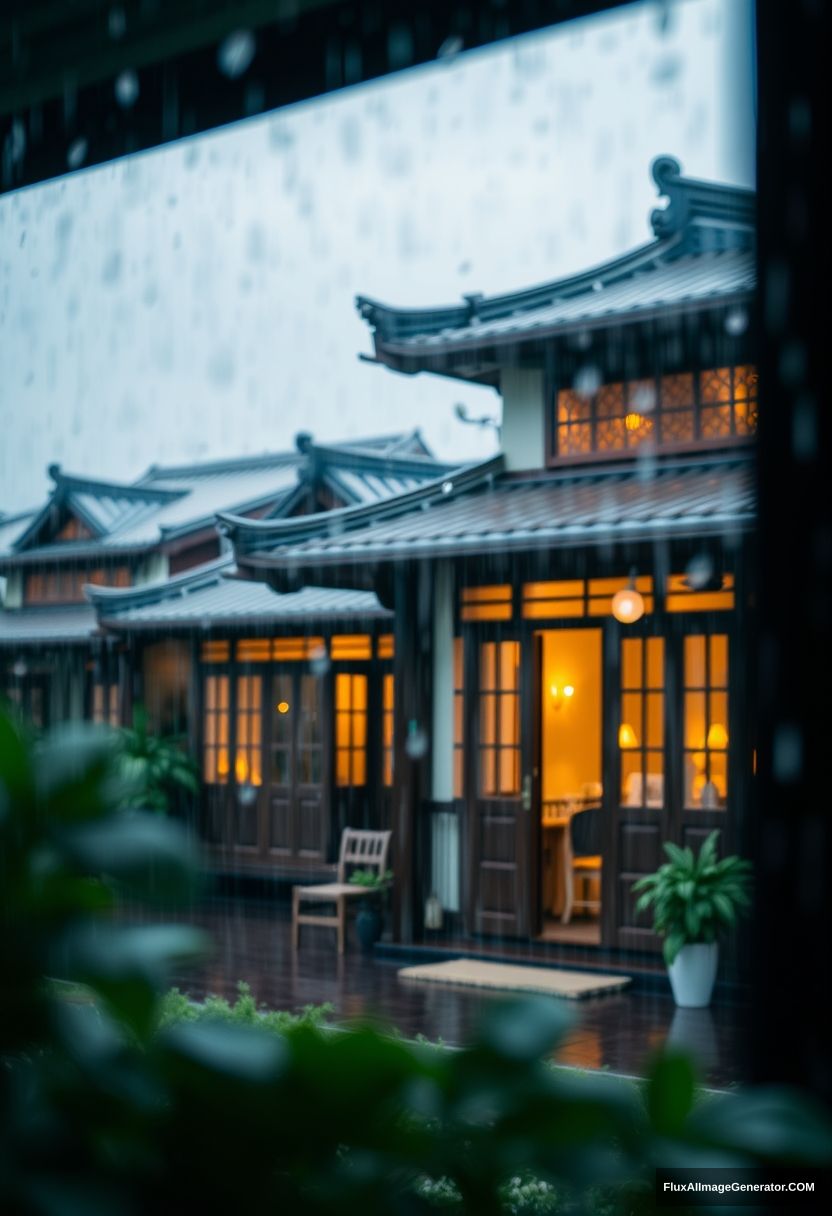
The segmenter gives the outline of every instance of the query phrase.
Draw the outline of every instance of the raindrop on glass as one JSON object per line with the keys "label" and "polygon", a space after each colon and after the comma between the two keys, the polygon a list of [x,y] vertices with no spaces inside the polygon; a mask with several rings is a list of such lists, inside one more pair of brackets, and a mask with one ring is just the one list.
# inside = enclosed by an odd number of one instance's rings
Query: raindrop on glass
{"label": "raindrop on glass", "polygon": [[706,553],[694,555],[685,568],[686,580],[691,590],[701,590],[708,586],[714,575],[714,566],[712,558]]}
{"label": "raindrop on glass", "polygon": [[447,495],[452,493],[454,486],[452,481],[444,481],[441,488],[443,494]]}
{"label": "raindrop on glass", "polygon": [[256,787],[252,784],[247,782],[237,787],[237,796],[239,803],[243,806],[251,806],[256,799],[257,793]]}
{"label": "raindrop on glass", "polygon": [[409,758],[416,760],[423,758],[427,754],[428,740],[425,731],[414,722],[411,722],[409,728],[405,744],[405,751]]}
{"label": "raindrop on glass", "polygon": [[747,311],[744,308],[738,307],[730,310],[725,319],[725,329],[728,334],[732,336],[738,336],[744,334],[748,328],[749,320]]}
{"label": "raindrop on glass", "polygon": [[139,93],[139,82],[137,74],[131,70],[124,70],[116,79],[114,89],[116,99],[119,105],[126,109],[132,107],[138,99]]}
{"label": "raindrop on glass", "polygon": [[124,10],[119,6],[115,6],[110,11],[108,17],[108,31],[111,38],[118,40],[122,38],[126,31],[126,16]]}
{"label": "raindrop on glass", "polygon": [[247,71],[254,57],[256,45],[253,34],[247,30],[240,30],[232,33],[221,43],[217,56],[218,67],[223,74],[231,79],[239,78]]}
{"label": "raindrop on glass", "polygon": [[87,140],[83,137],[79,137],[72,142],[69,147],[67,153],[67,162],[69,169],[73,170],[81,167],[86,159],[88,148]]}
{"label": "raindrop on glass", "polygon": [[26,132],[23,124],[19,119],[15,119],[12,124],[11,128],[6,140],[6,149],[8,157],[12,163],[17,163],[23,158],[26,147]]}
{"label": "raindrop on glass", "polygon": [[319,646],[314,649],[310,656],[310,667],[312,672],[315,676],[322,677],[327,673],[330,667],[330,661],[328,652],[325,646]]}
{"label": "raindrop on glass", "polygon": [[640,383],[631,396],[631,406],[640,414],[650,413],[654,410],[656,398],[655,389],[653,383]]}
{"label": "raindrop on glass", "polygon": [[575,377],[573,385],[575,392],[583,396],[591,396],[595,394],[601,386],[602,380],[601,373],[598,367],[591,365],[587,365],[579,369]]}
{"label": "raindrop on glass", "polygon": [[15,678],[22,679],[27,675],[28,669],[26,662],[22,659],[17,659],[12,668],[12,672]]}
{"label": "raindrop on glass", "polygon": [[437,54],[437,58],[447,62],[453,60],[462,50],[464,45],[464,41],[462,37],[458,35],[451,35],[443,41],[438,50]]}

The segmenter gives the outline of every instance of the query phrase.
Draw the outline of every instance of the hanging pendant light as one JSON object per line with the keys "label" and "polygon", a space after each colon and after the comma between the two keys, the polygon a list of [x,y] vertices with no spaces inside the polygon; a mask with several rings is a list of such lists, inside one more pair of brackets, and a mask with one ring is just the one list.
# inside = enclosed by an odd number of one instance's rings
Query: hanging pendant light
{"label": "hanging pendant light", "polygon": [[636,571],[631,570],[627,588],[620,590],[613,595],[611,607],[613,616],[620,622],[626,624],[631,624],[639,620],[644,614],[645,609],[643,597],[636,588]]}

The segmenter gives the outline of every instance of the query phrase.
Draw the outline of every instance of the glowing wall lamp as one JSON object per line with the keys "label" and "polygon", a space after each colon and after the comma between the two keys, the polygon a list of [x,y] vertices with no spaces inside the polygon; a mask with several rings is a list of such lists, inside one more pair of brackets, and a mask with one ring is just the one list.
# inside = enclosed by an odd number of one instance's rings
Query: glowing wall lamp
{"label": "glowing wall lamp", "polygon": [[620,749],[624,750],[637,748],[638,744],[637,737],[633,728],[629,723],[623,723],[619,726],[618,737],[618,744]]}
{"label": "glowing wall lamp", "polygon": [[711,750],[725,750],[728,745],[728,734],[724,725],[720,723],[713,723],[709,729],[707,737],[707,748]]}
{"label": "glowing wall lamp", "polygon": [[621,623],[630,624],[639,620],[643,615],[645,610],[643,597],[636,588],[636,573],[632,570],[627,588],[617,591],[612,599],[611,607],[613,616]]}
{"label": "glowing wall lamp", "polygon": [[566,684],[561,686],[553,684],[550,687],[550,693],[554,708],[558,710],[574,696],[575,688],[570,684]]}

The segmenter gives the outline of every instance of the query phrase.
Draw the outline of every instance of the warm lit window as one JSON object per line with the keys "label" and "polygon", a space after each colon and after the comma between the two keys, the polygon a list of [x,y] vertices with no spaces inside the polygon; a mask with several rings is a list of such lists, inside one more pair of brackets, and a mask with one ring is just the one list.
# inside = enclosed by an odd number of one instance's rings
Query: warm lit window
{"label": "warm lit window", "polygon": [[325,646],[323,637],[300,636],[273,639],[271,646],[271,657],[276,661],[299,661],[317,658],[325,654]]}
{"label": "warm lit window", "polygon": [[618,743],[621,761],[621,804],[630,807],[662,808],[665,803],[664,772],[664,719],[665,713],[664,638],[624,639],[621,650],[621,715],[618,730]]}
{"label": "warm lit window", "polygon": [[92,722],[118,727],[120,723],[119,700],[119,686],[117,682],[111,683],[94,683],[92,687]]}
{"label": "warm lit window", "polygon": [[722,575],[714,588],[698,590],[691,586],[687,575],[669,575],[666,581],[665,608],[667,612],[693,612],[731,610],[735,607],[734,576],[730,574]]}
{"label": "warm lit window", "polygon": [[388,672],[382,676],[382,779],[385,786],[392,786],[393,782],[394,754],[394,676]]}
{"label": "warm lit window", "polygon": [[238,784],[262,785],[261,757],[262,753],[262,677],[258,675],[237,676],[236,687],[236,737],[235,776]]}
{"label": "warm lit window", "polygon": [[648,440],[660,447],[754,435],[757,423],[757,374],[754,366],[742,365],[603,384],[594,392],[581,392],[573,388],[558,391],[556,409],[556,432],[557,456],[567,456],[634,450]]}
{"label": "warm lit window", "polygon": [[394,634],[384,634],[378,636],[377,643],[377,657],[380,659],[392,659],[395,653],[394,642]]}
{"label": "warm lit window", "polygon": [[[613,596],[630,585],[630,578],[623,576],[593,579],[575,579],[527,583],[523,585],[522,616],[527,619],[578,618],[586,616],[606,616],[611,614]],[[640,576],[635,579],[635,588],[643,595],[645,612],[653,612],[653,580],[651,576]]]}
{"label": "warm lit window", "polygon": [[370,659],[372,655],[372,638],[368,635],[359,634],[355,635],[332,635],[330,646],[330,652],[332,660],[355,660]]}
{"label": "warm lit window", "polygon": [[242,639],[236,643],[235,652],[236,659],[241,662],[264,662],[271,660],[272,645],[270,639],[260,638]]}
{"label": "warm lit window", "polygon": [[228,662],[230,658],[230,643],[225,640],[212,640],[203,642],[201,648],[201,661],[204,663],[211,663]]}
{"label": "warm lit window", "polygon": [[365,674],[337,673],[335,684],[336,782],[339,787],[366,785],[367,694],[367,678]]}
{"label": "warm lit window", "polygon": [[480,650],[479,759],[480,791],[482,795],[494,797],[518,795],[520,788],[520,703],[519,690],[520,644],[516,641],[482,643]]}
{"label": "warm lit window", "polygon": [[203,721],[204,733],[203,774],[206,784],[225,784],[229,779],[229,677],[225,675],[205,675],[203,687],[204,698]]}
{"label": "warm lit window", "polygon": [[513,613],[511,585],[491,585],[463,589],[461,593],[461,619],[465,621],[486,620],[510,620]]}
{"label": "warm lit window", "polygon": [[728,640],[727,635],[689,635],[684,642],[684,805],[689,808],[720,809],[725,807],[728,793]]}
{"label": "warm lit window", "polygon": [[454,693],[453,706],[453,796],[461,799],[464,795],[464,659],[463,638],[454,638],[453,661]]}

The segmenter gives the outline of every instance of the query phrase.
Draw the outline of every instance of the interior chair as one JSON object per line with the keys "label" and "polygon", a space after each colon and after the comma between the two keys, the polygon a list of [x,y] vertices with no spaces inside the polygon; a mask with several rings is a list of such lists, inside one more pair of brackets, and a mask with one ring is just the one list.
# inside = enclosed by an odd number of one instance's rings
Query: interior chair
{"label": "interior chair", "polygon": [[[602,855],[605,809],[598,807],[576,812],[571,818],[569,826],[569,847],[566,858],[567,866],[565,900],[561,922],[564,926],[570,923],[573,912],[580,909],[600,912],[601,904],[600,899],[589,899],[590,883],[594,878],[600,881],[602,872]],[[581,885],[583,898],[575,899],[575,886],[578,881]]]}
{"label": "interior chair", "polygon": [[[299,945],[301,924],[321,925],[335,928],[337,932],[338,953],[343,955],[345,947],[347,906],[349,901],[366,896],[366,890],[362,887],[348,882],[349,873],[356,869],[375,869],[380,876],[387,872],[391,837],[391,831],[358,830],[346,828],[342,834],[340,845],[337,878],[335,882],[293,887],[292,943],[295,950]],[[301,911],[301,904],[333,904],[336,911]]]}

